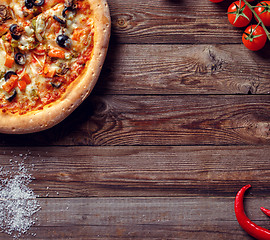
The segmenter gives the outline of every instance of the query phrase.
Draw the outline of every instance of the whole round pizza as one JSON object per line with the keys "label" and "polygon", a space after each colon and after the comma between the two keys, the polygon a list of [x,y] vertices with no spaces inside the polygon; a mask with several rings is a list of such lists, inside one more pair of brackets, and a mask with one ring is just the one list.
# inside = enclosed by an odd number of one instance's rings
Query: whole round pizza
{"label": "whole round pizza", "polygon": [[108,6],[105,0],[5,0],[0,2],[0,132],[17,134],[35,132],[50,128],[64,119],[90,94],[97,80],[105,58],[109,41],[111,24]]}

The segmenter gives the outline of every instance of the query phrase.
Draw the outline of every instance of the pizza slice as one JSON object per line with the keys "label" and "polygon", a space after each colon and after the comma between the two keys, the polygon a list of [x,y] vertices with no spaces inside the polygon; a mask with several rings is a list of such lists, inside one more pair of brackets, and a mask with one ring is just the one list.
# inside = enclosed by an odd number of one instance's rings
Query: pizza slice
{"label": "pizza slice", "polygon": [[[21,0],[16,6],[16,1],[12,0],[9,6],[3,5],[8,12],[0,25],[4,29],[0,42],[0,131],[8,133],[23,133],[39,131],[51,127],[66,117],[88,96],[96,82],[106,54],[110,33],[110,20],[107,2],[103,0],[76,0],[56,1],[44,1],[42,5],[38,6],[36,12],[28,12],[29,15],[23,13],[23,17],[19,16],[24,10],[26,1],[22,7]],[[32,1],[34,8],[38,2]]]}

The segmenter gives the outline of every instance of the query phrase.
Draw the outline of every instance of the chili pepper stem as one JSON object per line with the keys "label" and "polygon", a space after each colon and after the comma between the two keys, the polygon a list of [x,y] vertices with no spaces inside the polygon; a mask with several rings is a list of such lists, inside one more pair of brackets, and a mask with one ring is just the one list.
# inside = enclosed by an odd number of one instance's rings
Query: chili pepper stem
{"label": "chili pepper stem", "polygon": [[245,0],[242,0],[248,7],[252,12],[257,19],[258,21],[258,25],[261,25],[265,32],[269,41],[270,41],[270,34],[269,32],[263,23],[258,14],[254,11],[254,7]]}

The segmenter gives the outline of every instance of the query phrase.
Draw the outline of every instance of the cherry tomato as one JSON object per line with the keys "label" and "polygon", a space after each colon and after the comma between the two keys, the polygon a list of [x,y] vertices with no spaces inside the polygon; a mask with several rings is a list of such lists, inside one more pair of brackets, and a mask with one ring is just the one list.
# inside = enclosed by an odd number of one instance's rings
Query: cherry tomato
{"label": "cherry tomato", "polygon": [[252,18],[253,15],[251,10],[247,7],[243,1],[241,1],[241,7],[239,1],[235,1],[229,6],[228,11],[228,19],[231,24],[236,27],[242,27],[247,26],[250,22]]}
{"label": "cherry tomato", "polygon": [[211,2],[218,3],[223,1],[225,0],[210,0]]}
{"label": "cherry tomato", "polygon": [[252,26],[248,26],[242,36],[242,41],[245,46],[249,49],[253,51],[257,51],[263,48],[267,40],[267,36],[264,30],[261,26],[255,25],[250,25]]}
{"label": "cherry tomato", "polygon": [[[256,13],[257,13],[264,24],[266,26],[270,26],[270,1],[261,1],[263,2],[258,3],[254,9]],[[258,21],[256,17],[254,18]]]}

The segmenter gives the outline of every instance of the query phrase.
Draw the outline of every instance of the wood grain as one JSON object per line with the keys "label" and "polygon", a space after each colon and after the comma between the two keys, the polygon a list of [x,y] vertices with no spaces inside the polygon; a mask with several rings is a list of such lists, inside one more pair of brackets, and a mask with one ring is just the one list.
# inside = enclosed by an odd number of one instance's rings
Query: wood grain
{"label": "wood grain", "polygon": [[[41,210],[37,215],[38,221],[36,226],[32,227],[28,234],[33,233],[37,235],[33,237],[25,235],[22,239],[126,239],[181,239],[185,240],[196,239],[209,239],[214,240],[218,239],[253,240],[241,228],[237,222],[233,210],[233,204],[234,198],[205,198],[201,197],[193,198],[165,198],[93,198],[59,199],[40,199]],[[246,209],[252,220],[264,227],[269,227],[269,218],[263,215],[258,208],[262,205],[266,206],[270,199],[246,198]],[[6,234],[0,233],[0,239],[8,239]]]}
{"label": "wood grain", "polygon": [[112,30],[113,36],[112,40],[118,43],[167,43],[181,43],[196,44],[207,43],[211,44],[220,43],[240,43],[243,30],[235,28],[229,23],[226,14],[228,6],[232,2],[226,1],[220,4],[215,4],[208,1],[184,0],[179,1],[171,0],[151,0],[147,1],[139,0],[138,1],[128,0],[124,1],[120,0],[114,0],[109,2],[112,18]]}
{"label": "wood grain", "polygon": [[253,147],[247,146],[223,147],[199,146],[173,147],[157,146],[159,147],[50,147],[36,148],[32,147],[22,148],[1,148],[0,163],[4,170],[9,170],[16,174],[16,164],[11,165],[9,160],[20,162],[24,161],[25,168],[34,176],[30,187],[41,197],[54,197],[58,198],[75,197],[148,197],[207,196],[219,197],[226,196],[234,196],[241,187],[247,184],[252,184],[252,190],[253,196],[270,196],[270,166],[269,161],[270,149],[263,146]]}
{"label": "wood grain", "polygon": [[[269,146],[270,140],[270,83],[268,74],[270,50],[269,44],[261,51],[254,53],[245,49],[241,43],[242,29],[233,28],[228,22],[226,12],[231,1],[215,4],[209,1],[185,0],[108,0],[112,17],[112,35],[108,55],[97,85],[89,98],[64,121],[52,129],[38,133],[23,135],[10,135],[0,134],[0,166],[16,174],[16,165],[22,161],[33,177],[29,187],[38,195],[41,209],[38,213],[38,223],[21,239],[134,239],[151,240],[164,239],[199,240],[203,239],[216,240],[254,240],[240,228],[233,211],[234,198],[238,190],[248,182],[253,186],[246,195],[245,206],[248,216],[262,227],[269,228],[270,219],[259,211],[260,205],[269,208],[270,182]],[[0,233],[0,239],[13,239],[4,233]]]}
{"label": "wood grain", "polygon": [[265,49],[263,53],[258,54],[250,51],[243,46],[238,44],[216,45],[173,45],[169,44],[159,45],[148,45],[129,44],[115,45],[115,44],[110,47],[105,65],[95,90],[99,93],[114,94],[270,94],[270,83],[268,74],[270,50]]}
{"label": "wood grain", "polygon": [[167,145],[227,145],[260,144],[269,144],[270,96],[252,96],[248,97],[239,95],[231,96],[225,96],[171,95],[140,96],[136,95],[132,96],[118,95],[108,95],[104,96],[93,96],[90,98],[64,122],[53,128],[44,132],[26,135],[0,135],[1,142],[1,146],[17,145],[90,145],[94,146]]}

